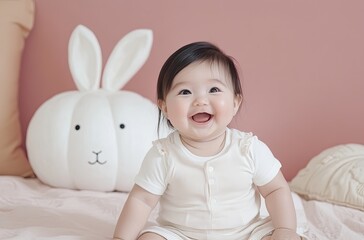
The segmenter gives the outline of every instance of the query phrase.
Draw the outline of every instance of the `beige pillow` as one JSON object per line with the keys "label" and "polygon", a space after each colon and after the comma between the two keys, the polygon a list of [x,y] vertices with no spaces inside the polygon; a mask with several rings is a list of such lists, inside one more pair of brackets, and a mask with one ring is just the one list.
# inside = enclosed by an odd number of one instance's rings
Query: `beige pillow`
{"label": "beige pillow", "polygon": [[34,4],[33,0],[0,0],[0,91],[0,175],[5,175],[32,176],[32,170],[26,157],[25,152],[21,145],[22,142],[18,106],[18,83],[22,52],[25,39],[32,28],[34,17]]}
{"label": "beige pillow", "polygon": [[305,168],[300,171],[296,177],[294,177],[290,184],[292,190],[309,200],[319,200],[354,208],[359,209],[364,211],[364,145],[356,144],[347,144],[345,145],[339,145],[325,150],[311,160]]}

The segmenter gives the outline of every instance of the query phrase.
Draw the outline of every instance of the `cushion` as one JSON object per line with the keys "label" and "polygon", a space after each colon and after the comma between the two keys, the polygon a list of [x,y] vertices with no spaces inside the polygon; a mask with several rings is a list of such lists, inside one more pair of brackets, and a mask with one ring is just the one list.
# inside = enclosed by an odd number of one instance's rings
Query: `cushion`
{"label": "cushion", "polygon": [[30,165],[25,155],[25,151],[22,147],[22,140],[20,123],[18,105],[18,87],[19,73],[21,61],[21,57],[25,39],[33,26],[34,10],[34,4],[33,0],[0,0],[0,78],[0,169],[0,175],[32,176],[32,171]]}
{"label": "cushion", "polygon": [[364,210],[364,145],[358,144],[347,144],[343,145],[338,145],[325,150],[310,160],[306,167],[303,169],[294,177],[290,183],[291,189],[308,200],[316,200],[325,201],[339,205],[350,207],[362,210]]}

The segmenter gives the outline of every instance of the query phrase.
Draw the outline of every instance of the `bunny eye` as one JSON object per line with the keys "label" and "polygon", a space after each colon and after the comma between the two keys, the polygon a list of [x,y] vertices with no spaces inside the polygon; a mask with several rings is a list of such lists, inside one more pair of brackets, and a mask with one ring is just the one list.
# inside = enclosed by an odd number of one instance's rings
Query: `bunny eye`
{"label": "bunny eye", "polygon": [[80,128],[80,125],[77,124],[75,127],[76,132],[77,131],[80,130],[81,126]]}
{"label": "bunny eye", "polygon": [[119,125],[120,129],[124,129],[125,127],[125,123],[124,125],[123,123]]}

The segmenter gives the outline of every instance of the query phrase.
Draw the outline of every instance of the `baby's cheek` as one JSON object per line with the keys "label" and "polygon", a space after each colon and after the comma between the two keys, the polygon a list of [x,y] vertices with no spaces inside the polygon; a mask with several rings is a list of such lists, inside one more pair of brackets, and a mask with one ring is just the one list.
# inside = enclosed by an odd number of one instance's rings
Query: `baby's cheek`
{"label": "baby's cheek", "polygon": [[221,116],[226,117],[234,116],[236,111],[235,112],[234,103],[233,101],[221,100],[219,101],[217,101],[215,106],[215,115],[217,115],[217,114]]}

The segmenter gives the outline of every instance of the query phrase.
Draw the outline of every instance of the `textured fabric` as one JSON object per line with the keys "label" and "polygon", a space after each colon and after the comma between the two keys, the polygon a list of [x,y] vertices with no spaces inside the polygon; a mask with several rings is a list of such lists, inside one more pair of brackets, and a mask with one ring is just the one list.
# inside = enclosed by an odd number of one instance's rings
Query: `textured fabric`
{"label": "textured fabric", "polygon": [[160,213],[158,221],[161,225],[172,225],[188,229],[207,231],[239,228],[243,228],[252,224],[259,214],[260,204],[260,196],[256,189],[255,185],[264,185],[275,177],[281,166],[280,162],[275,158],[267,146],[255,136],[235,130],[227,129],[225,146],[223,150],[215,156],[206,158],[195,156],[184,147],[177,132],[170,134],[167,138],[154,142],[154,146],[148,154],[142,165],[140,172],[136,178],[136,184],[153,193],[162,195],[160,202]]}
{"label": "textured fabric", "polygon": [[22,139],[20,125],[18,105],[18,82],[21,59],[25,39],[32,28],[34,15],[34,2],[31,0],[4,0],[0,2],[0,81],[0,134],[0,175],[9,175],[28,176],[32,175],[32,170],[26,158],[25,153],[21,145]]}
{"label": "textured fabric", "polygon": [[307,230],[305,234],[309,240],[360,240],[364,239],[364,212],[356,209],[320,201],[312,200],[306,201],[301,197],[302,208],[305,212],[307,224]]}
{"label": "textured fabric", "polygon": [[325,150],[310,160],[306,167],[299,172],[295,178],[293,178],[290,184],[292,190],[303,196],[304,198],[309,199],[319,200],[359,209],[364,211],[364,145],[356,144],[348,144],[344,145],[338,145]]}

